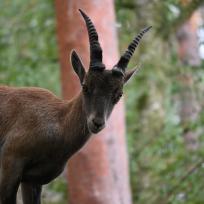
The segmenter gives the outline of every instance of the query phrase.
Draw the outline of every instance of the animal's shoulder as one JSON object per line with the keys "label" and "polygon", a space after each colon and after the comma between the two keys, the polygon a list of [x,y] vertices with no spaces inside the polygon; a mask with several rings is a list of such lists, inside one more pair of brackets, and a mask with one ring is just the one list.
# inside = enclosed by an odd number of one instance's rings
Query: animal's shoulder
{"label": "animal's shoulder", "polygon": [[46,89],[35,87],[22,87],[18,88],[16,87],[0,86],[0,97],[10,98],[10,99],[14,98],[17,100],[33,100],[33,102],[36,100],[61,100],[56,96],[50,91]]}

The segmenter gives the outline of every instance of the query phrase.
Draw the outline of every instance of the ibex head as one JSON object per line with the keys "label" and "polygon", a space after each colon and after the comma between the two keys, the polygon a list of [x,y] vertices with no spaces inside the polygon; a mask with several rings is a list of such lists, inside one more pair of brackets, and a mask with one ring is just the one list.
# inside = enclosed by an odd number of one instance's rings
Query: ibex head
{"label": "ibex head", "polygon": [[121,57],[116,65],[110,70],[106,70],[104,65],[102,61],[102,50],[100,44],[98,40],[98,35],[96,30],[90,18],[81,10],[79,10],[81,14],[85,21],[88,32],[90,45],[90,64],[87,74],[80,59],[75,51],[72,51],[71,55],[71,59],[72,65],[81,82],[84,103],[88,125],[89,130],[93,133],[97,133],[105,127],[106,121],[113,109],[114,105],[118,102],[121,97],[123,93],[123,85],[136,73],[137,69],[126,71],[127,66],[140,40],[143,36],[151,27],[146,28],[139,33],[130,44],[127,50]]}

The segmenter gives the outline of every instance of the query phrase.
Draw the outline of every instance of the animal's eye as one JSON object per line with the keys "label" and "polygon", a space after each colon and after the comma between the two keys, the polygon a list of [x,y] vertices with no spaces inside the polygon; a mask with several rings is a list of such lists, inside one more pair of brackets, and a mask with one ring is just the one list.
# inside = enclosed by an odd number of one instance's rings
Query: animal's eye
{"label": "animal's eye", "polygon": [[84,84],[83,84],[82,88],[84,93],[87,94],[89,94],[89,90],[87,86]]}
{"label": "animal's eye", "polygon": [[119,93],[116,95],[114,95],[113,99],[113,103],[117,103],[120,99],[121,98],[123,93],[121,93],[123,92]]}

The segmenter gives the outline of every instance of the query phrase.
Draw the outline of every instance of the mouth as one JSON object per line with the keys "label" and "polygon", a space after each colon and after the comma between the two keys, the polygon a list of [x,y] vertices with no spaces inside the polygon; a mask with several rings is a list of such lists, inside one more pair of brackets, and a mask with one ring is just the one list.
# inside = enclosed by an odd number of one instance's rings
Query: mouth
{"label": "mouth", "polygon": [[105,126],[102,126],[98,127],[93,124],[94,123],[89,123],[88,125],[89,131],[94,134],[100,133],[99,132],[103,129],[104,129]]}

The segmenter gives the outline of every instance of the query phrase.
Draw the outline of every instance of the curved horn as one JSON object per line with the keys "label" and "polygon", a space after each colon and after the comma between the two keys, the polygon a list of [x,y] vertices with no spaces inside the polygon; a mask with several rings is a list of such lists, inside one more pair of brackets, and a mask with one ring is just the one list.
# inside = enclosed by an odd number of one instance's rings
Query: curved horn
{"label": "curved horn", "polygon": [[90,18],[80,9],[79,10],[82,16],[85,21],[88,33],[90,46],[90,69],[105,69],[105,67],[102,62],[102,50],[98,40],[98,35],[93,23],[92,22]]}
{"label": "curved horn", "polygon": [[152,26],[150,26],[146,28],[141,31],[134,39],[129,45],[127,50],[126,51],[121,57],[119,61],[114,67],[119,68],[117,69],[122,69],[122,71],[124,71],[128,64],[135,50],[139,43],[139,42],[142,38],[145,33],[150,30]]}

